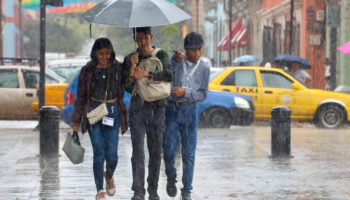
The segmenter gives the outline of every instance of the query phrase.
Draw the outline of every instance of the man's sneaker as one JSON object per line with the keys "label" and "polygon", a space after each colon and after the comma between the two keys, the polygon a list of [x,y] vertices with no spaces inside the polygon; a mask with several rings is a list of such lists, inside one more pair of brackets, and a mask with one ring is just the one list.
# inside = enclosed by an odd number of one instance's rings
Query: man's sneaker
{"label": "man's sneaker", "polygon": [[105,193],[104,191],[100,190],[96,195],[96,200],[106,200]]}
{"label": "man's sneaker", "polygon": [[132,200],[145,200],[145,197],[141,195],[137,194],[136,195],[135,193],[131,199]]}
{"label": "man's sneaker", "polygon": [[183,192],[182,190],[181,196],[181,200],[191,200],[191,193],[189,192]]}
{"label": "man's sneaker", "polygon": [[109,196],[111,196],[115,195],[116,191],[116,186],[114,180],[114,179],[112,176],[111,178],[107,177],[106,171],[105,173],[104,171],[104,175],[106,182],[106,191]]}
{"label": "man's sneaker", "polygon": [[176,180],[174,179],[175,180],[170,180],[168,179],[166,187],[167,194],[171,197],[175,197],[177,193]]}
{"label": "man's sneaker", "polygon": [[150,194],[149,196],[149,200],[160,200],[160,198],[157,193],[155,194]]}

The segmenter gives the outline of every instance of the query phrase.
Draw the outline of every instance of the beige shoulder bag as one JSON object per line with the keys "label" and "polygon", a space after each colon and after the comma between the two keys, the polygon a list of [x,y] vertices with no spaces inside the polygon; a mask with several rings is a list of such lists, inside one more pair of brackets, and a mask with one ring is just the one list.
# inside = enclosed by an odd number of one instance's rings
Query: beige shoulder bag
{"label": "beige shoulder bag", "polygon": [[[133,94],[137,93],[145,101],[150,102],[158,100],[163,99],[169,96],[171,91],[171,86],[170,82],[160,81],[149,80],[146,76],[137,80]],[[154,72],[161,71],[163,70],[163,66],[161,61],[156,56],[156,55],[160,49],[156,48],[153,52],[151,58],[144,59],[139,63],[138,67],[139,67],[149,72]]]}
{"label": "beige shoulder bag", "polygon": [[[87,112],[87,117],[90,124],[93,125],[99,121],[104,117],[108,115],[108,111],[107,108],[106,103],[102,103],[97,107],[88,113]],[[106,102],[108,88],[109,84],[109,81],[110,73],[108,73],[108,77],[106,89],[105,94],[105,99],[104,99]]]}

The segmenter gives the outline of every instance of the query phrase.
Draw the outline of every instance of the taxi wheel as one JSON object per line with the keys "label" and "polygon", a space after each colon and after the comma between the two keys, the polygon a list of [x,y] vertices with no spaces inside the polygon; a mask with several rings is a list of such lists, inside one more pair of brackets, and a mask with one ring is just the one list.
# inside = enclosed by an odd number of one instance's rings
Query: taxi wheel
{"label": "taxi wheel", "polygon": [[208,113],[206,119],[206,123],[210,126],[208,127],[217,128],[229,128],[231,124],[231,116],[229,111],[223,108],[212,108]]}
{"label": "taxi wheel", "polygon": [[344,118],[345,114],[343,109],[336,105],[331,104],[329,105],[328,105],[321,107],[318,113],[316,124],[318,127],[323,128],[331,129],[333,128],[337,128],[341,127],[344,123]]}

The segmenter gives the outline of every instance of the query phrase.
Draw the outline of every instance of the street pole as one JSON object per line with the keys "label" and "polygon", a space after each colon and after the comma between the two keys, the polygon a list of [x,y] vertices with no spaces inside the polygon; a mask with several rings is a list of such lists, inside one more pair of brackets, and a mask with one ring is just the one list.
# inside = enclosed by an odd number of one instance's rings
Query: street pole
{"label": "street pole", "polygon": [[229,66],[232,65],[232,41],[231,43],[232,37],[232,32],[231,28],[232,24],[232,0],[229,0]]}
{"label": "street pole", "polygon": [[331,29],[330,34],[330,41],[331,39],[330,49],[331,71],[330,69],[331,75],[330,79],[331,81],[331,88],[332,90],[335,89],[337,81],[336,75],[337,57],[337,52],[338,34],[337,27],[335,26],[334,28],[334,25]]}
{"label": "street pole", "polygon": [[2,0],[0,0],[0,57],[3,57],[3,42],[2,27],[2,15],[3,17],[2,8]]}
{"label": "street pole", "polygon": [[292,54],[293,54],[293,21],[294,5],[294,0],[290,0],[290,28],[289,32],[290,30],[289,35],[290,40],[289,43],[289,53]]}
{"label": "street pole", "polygon": [[39,90],[39,108],[40,108],[45,105],[45,29],[46,13],[45,9],[46,5],[46,0],[41,0],[40,7],[40,71]]}
{"label": "street pole", "polygon": [[199,0],[196,0],[196,28],[198,34],[199,32]]}
{"label": "street pole", "polygon": [[23,36],[22,21],[22,8],[21,3],[22,5],[22,0],[18,0],[19,5],[18,5],[19,21],[19,44],[20,42],[19,47],[19,53],[20,57],[23,57]]}

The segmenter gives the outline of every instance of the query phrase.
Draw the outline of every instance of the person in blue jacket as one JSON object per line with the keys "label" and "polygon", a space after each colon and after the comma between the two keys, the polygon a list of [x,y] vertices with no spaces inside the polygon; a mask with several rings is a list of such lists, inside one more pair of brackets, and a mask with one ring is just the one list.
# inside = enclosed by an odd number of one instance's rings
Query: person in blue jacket
{"label": "person in blue jacket", "polygon": [[164,154],[165,170],[167,177],[167,184],[166,189],[169,196],[174,197],[177,193],[176,182],[177,173],[174,165],[179,140],[182,145],[181,151],[182,155],[183,171],[182,181],[184,186],[181,190],[181,198],[185,200],[191,200],[191,194],[194,169],[196,145],[197,141],[197,127],[198,123],[197,110],[197,103],[206,99],[208,90],[210,69],[207,63],[200,59],[203,52],[203,48],[204,42],[201,34],[192,32],[185,37],[184,46],[186,53],[183,57],[177,53],[173,55],[170,61],[173,74],[173,78],[171,95],[167,98],[168,102],[165,113],[165,131],[163,139],[163,150]]}

